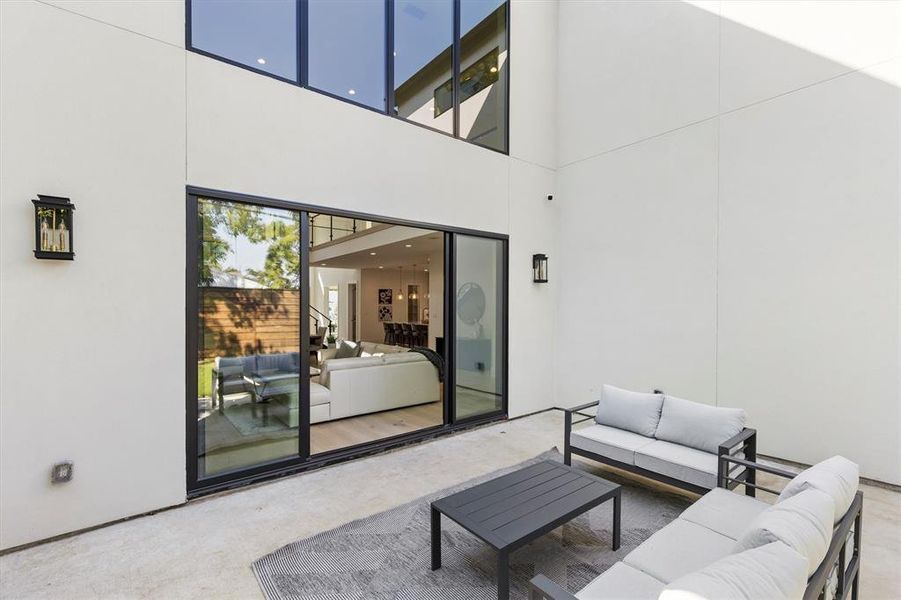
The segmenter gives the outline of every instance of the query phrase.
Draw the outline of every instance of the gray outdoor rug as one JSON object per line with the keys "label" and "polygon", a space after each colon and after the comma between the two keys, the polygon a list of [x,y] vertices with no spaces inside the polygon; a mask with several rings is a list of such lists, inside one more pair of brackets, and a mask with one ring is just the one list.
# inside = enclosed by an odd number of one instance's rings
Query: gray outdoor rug
{"label": "gray outdoor rug", "polygon": [[[495,551],[447,518],[442,519],[442,569],[430,571],[430,502],[434,500],[541,460],[562,460],[561,455],[554,449],[525,462],[423,497],[409,503],[288,545],[256,561],[252,566],[265,596],[270,599],[293,598],[308,600],[349,600],[380,599],[403,600],[457,599],[464,600],[496,600]],[[684,497],[652,490],[576,462],[579,467],[622,485],[622,526],[620,551],[612,552],[612,502],[605,503],[513,553],[510,558],[511,580],[511,598],[528,598],[528,580],[538,573],[545,574],[571,591],[577,591],[681,513],[692,502]]]}

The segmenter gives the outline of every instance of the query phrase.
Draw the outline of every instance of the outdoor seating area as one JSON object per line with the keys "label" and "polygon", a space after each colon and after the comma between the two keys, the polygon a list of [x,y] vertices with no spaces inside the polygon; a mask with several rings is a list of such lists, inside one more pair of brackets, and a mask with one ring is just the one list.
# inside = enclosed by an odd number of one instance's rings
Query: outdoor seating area
{"label": "outdoor seating area", "polygon": [[901,0],[0,0],[0,600],[901,600]]}

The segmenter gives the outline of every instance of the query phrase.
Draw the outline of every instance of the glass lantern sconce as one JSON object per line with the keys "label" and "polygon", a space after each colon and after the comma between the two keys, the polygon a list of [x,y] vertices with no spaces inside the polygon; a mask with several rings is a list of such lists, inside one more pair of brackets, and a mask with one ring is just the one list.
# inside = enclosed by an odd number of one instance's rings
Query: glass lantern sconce
{"label": "glass lantern sconce", "polygon": [[533,282],[538,283],[548,283],[548,256],[544,254],[534,254],[532,258],[533,262]]}
{"label": "glass lantern sconce", "polygon": [[73,241],[73,214],[75,207],[68,198],[44,195],[38,195],[38,199],[32,200],[35,208],[35,247],[34,254],[37,259],[74,260]]}

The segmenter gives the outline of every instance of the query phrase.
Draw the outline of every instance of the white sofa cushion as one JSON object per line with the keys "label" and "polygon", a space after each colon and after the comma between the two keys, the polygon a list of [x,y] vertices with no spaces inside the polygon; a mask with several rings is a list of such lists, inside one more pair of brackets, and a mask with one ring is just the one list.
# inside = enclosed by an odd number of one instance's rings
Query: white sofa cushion
{"label": "white sofa cushion", "polygon": [[667,441],[712,453],[717,454],[719,445],[742,431],[745,424],[745,412],[741,409],[717,407],[665,395],[660,419],[655,435],[657,439]]}
{"label": "white sofa cushion", "polygon": [[838,523],[850,507],[853,501],[859,486],[859,469],[858,465],[841,456],[834,456],[803,471],[791,480],[783,490],[777,502],[785,500],[807,489],[817,489],[829,495],[834,503],[834,515],[833,522]]}
{"label": "white sofa cushion", "polygon": [[798,494],[769,507],[754,519],[735,544],[735,551],[738,552],[768,544],[775,541],[783,542],[806,558],[808,565],[807,575],[812,575],[825,557],[833,531],[834,503],[829,495],[816,489],[807,489]]}
{"label": "white sofa cushion", "polygon": [[580,600],[655,600],[664,588],[664,583],[637,569],[622,562],[618,562],[596,578],[574,596]]}
{"label": "white sofa cushion", "polygon": [[781,542],[776,542],[725,557],[699,570],[681,577],[667,585],[659,596],[659,600],[740,600],[797,600],[803,596],[807,580],[806,570],[807,566],[806,560],[795,551]]}
{"label": "white sofa cushion", "polygon": [[364,341],[360,342],[362,349],[361,356],[365,357],[376,356],[382,356],[387,354],[408,352],[407,348],[399,346]]}
{"label": "white sofa cushion", "polygon": [[570,442],[572,446],[581,449],[621,462],[634,465],[634,451],[653,442],[656,440],[620,429],[603,425],[592,425],[575,431],[571,433]]}
{"label": "white sofa cushion", "polygon": [[667,584],[686,574],[697,570],[733,552],[735,541],[700,525],[677,518],[651,536],[622,560],[626,563]]}
{"label": "white sofa cushion", "polygon": [[315,406],[329,403],[330,390],[317,382],[310,382],[310,405]]}
{"label": "white sofa cushion", "polygon": [[769,507],[767,503],[745,495],[719,488],[715,488],[706,494],[682,513],[680,518],[703,526],[727,537],[737,540],[757,516]]}
{"label": "white sofa cushion", "polygon": [[596,416],[596,420],[599,424],[622,429],[648,437],[654,437],[660,417],[660,413],[663,400],[663,394],[633,392],[605,384],[603,385]]}
{"label": "white sofa cushion", "polygon": [[706,488],[716,488],[717,470],[717,455],[685,446],[665,441],[656,440],[650,444],[643,446],[635,451],[635,465],[642,468],[686,482]]}

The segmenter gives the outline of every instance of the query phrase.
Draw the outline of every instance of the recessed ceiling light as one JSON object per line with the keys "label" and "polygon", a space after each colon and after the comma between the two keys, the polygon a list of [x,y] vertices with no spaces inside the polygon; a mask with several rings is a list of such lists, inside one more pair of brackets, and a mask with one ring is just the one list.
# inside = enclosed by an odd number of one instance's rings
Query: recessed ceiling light
{"label": "recessed ceiling light", "polygon": [[406,249],[407,248],[411,248],[412,246],[412,244],[405,244]]}
{"label": "recessed ceiling light", "polygon": [[426,272],[428,272],[430,270],[426,268],[426,269],[423,270]]}
{"label": "recessed ceiling light", "polygon": [[325,266],[328,264],[326,263],[321,263],[320,266]]}
{"label": "recessed ceiling light", "polygon": [[266,59],[261,57],[257,59],[257,63],[261,65],[265,65],[267,61],[266,60]]}
{"label": "recessed ceiling light", "polygon": [[496,73],[498,70],[498,68],[494,66],[493,66],[489,69],[491,73]]}
{"label": "recessed ceiling light", "polygon": [[349,89],[348,92],[349,95],[355,95],[356,93],[355,89]]}
{"label": "recessed ceiling light", "polygon": [[382,266],[377,267],[380,269],[381,269],[385,268]]}
{"label": "recessed ceiling light", "polygon": [[371,257],[372,256],[374,256],[378,253],[374,252],[370,252]]}

